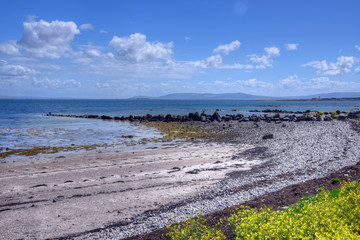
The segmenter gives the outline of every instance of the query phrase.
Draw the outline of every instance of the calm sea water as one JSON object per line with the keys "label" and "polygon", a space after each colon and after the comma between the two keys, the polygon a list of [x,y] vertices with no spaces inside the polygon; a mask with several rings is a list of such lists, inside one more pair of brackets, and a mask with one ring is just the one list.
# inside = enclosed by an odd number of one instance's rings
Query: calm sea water
{"label": "calm sea water", "polygon": [[136,135],[135,140],[140,138],[156,136],[160,134],[153,129],[140,126],[135,126],[125,122],[117,122],[86,119],[48,117],[44,115],[49,112],[61,114],[91,114],[117,116],[155,114],[187,114],[191,112],[204,112],[211,114],[218,108],[221,114],[243,112],[255,109],[261,110],[266,109],[278,109],[295,111],[316,110],[325,112],[338,110],[343,111],[359,108],[360,101],[252,101],[230,100],[0,100],[0,151],[5,151],[5,149],[30,148],[34,146],[61,146],[99,144],[115,144],[123,141],[122,135]]}

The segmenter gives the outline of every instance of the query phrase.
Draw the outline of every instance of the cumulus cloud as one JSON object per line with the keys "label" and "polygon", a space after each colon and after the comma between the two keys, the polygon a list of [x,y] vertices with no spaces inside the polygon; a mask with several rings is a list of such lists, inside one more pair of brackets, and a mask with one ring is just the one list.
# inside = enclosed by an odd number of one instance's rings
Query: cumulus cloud
{"label": "cumulus cloud", "polygon": [[156,42],[150,42],[146,41],[146,36],[140,33],[136,33],[131,35],[128,37],[120,37],[114,36],[109,45],[118,51],[118,57],[126,62],[135,63],[152,61],[160,59],[165,60],[169,60],[173,53],[172,49],[173,45],[173,42],[166,43]]}
{"label": "cumulus cloud", "polygon": [[3,60],[0,60],[0,77],[18,77],[36,74],[37,72],[34,70],[20,65],[16,65],[8,64],[8,62]]}
{"label": "cumulus cloud", "polygon": [[70,44],[76,34],[79,34],[80,32],[75,23],[70,21],[69,22],[59,21],[58,20],[50,22],[51,23],[41,20],[37,22],[24,22],[24,32],[22,38],[18,43],[21,47],[25,49],[27,54],[33,57],[37,57],[44,58],[42,57],[53,58],[59,58],[65,54],[72,51]]}
{"label": "cumulus cloud", "polygon": [[354,72],[356,73],[354,74],[360,74],[360,66],[356,68]]}
{"label": "cumulus cloud", "polygon": [[225,55],[227,55],[231,52],[236,50],[240,47],[241,43],[237,40],[234,41],[229,44],[221,45],[220,45],[212,51],[214,51],[216,53],[221,53]]}
{"label": "cumulus cloud", "polygon": [[253,79],[243,80],[239,80],[235,82],[238,84],[239,84],[244,87],[257,89],[260,88],[272,88],[274,84],[266,82],[257,80],[259,79],[254,78]]}
{"label": "cumulus cloud", "polygon": [[96,49],[87,49],[86,52],[90,57],[100,57],[102,55],[100,50]]}
{"label": "cumulus cloud", "polygon": [[279,80],[278,85],[281,85],[279,86],[285,89],[291,89],[295,87],[293,86],[298,86],[298,85],[303,83],[298,79],[297,75],[294,75],[290,76],[284,79]]}
{"label": "cumulus cloud", "polygon": [[192,66],[200,68],[215,68],[219,67],[222,63],[222,57],[219,55],[214,55],[209,57],[204,60],[197,61],[191,62],[189,62]]}
{"label": "cumulus cloud", "polygon": [[279,48],[275,47],[269,47],[264,49],[266,53],[266,54],[261,56],[255,55],[248,55],[249,59],[249,61],[255,63],[255,68],[260,69],[264,69],[268,67],[272,67],[273,59],[273,58],[278,56],[280,55],[280,51]]}
{"label": "cumulus cloud", "polygon": [[345,74],[350,72],[353,66],[357,61],[358,60],[354,57],[350,56],[349,57],[345,56],[341,56],[337,58],[337,62],[333,63],[334,62],[326,63],[328,62],[324,60],[322,61],[313,61],[305,64],[302,66],[310,66],[316,69],[318,74],[329,75],[336,75]]}
{"label": "cumulus cloud", "polygon": [[222,57],[220,55],[216,55],[214,56],[208,57],[205,61],[206,68],[207,67],[216,67],[220,66],[221,63],[222,65]]}
{"label": "cumulus cloud", "polygon": [[289,44],[285,44],[285,46],[286,50],[291,51],[299,50],[298,49],[299,44],[297,43],[287,43]]}
{"label": "cumulus cloud", "polygon": [[94,26],[91,24],[83,24],[79,26],[79,29],[84,30],[90,30],[94,29]]}
{"label": "cumulus cloud", "polygon": [[313,78],[309,81],[304,84],[306,84],[308,88],[317,89],[335,89],[339,87],[347,85],[349,83],[344,82],[331,80],[327,77],[319,77],[317,78]]}
{"label": "cumulus cloud", "polygon": [[67,89],[74,88],[79,88],[81,87],[81,83],[80,82],[73,79],[50,79],[46,78],[42,79],[38,79],[34,77],[33,80],[33,85],[38,86],[45,88]]}
{"label": "cumulus cloud", "polygon": [[17,41],[7,41],[7,42],[0,44],[0,55],[9,56],[15,56],[20,55],[19,48],[16,42]]}
{"label": "cumulus cloud", "polygon": [[359,89],[360,83],[341,81],[332,80],[328,77],[323,77],[313,78],[309,80],[302,81],[298,79],[297,75],[293,75],[281,80],[276,84],[279,89],[287,90],[293,92],[313,93],[317,93],[320,91],[348,91],[354,87],[355,89]]}

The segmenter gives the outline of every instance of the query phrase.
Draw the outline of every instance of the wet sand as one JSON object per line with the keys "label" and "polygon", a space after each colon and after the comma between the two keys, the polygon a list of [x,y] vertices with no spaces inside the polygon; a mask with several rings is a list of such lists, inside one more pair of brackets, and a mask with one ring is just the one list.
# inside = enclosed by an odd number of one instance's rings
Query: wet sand
{"label": "wet sand", "polygon": [[7,239],[28,238],[54,238],[91,230],[117,223],[130,221],[135,215],[178,201],[196,194],[199,188],[211,185],[221,180],[229,173],[235,170],[249,170],[252,166],[261,164],[263,160],[244,161],[244,159],[232,160],[235,151],[246,150],[252,146],[242,146],[241,150],[238,145],[213,143],[207,144],[201,142],[192,144],[179,142],[137,152],[128,153],[111,151],[45,156],[13,162],[0,163],[0,197],[1,235]]}

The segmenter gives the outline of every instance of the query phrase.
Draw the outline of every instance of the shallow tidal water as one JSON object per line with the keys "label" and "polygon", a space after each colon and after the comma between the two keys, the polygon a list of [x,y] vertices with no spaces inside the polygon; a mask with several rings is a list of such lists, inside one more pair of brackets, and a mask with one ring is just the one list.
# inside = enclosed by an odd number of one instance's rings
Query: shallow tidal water
{"label": "shallow tidal water", "polygon": [[219,109],[220,115],[242,113],[246,113],[250,110],[278,109],[292,111],[314,110],[328,112],[339,110],[346,111],[359,108],[360,101],[253,101],[231,100],[111,100],[9,100],[1,99],[0,104],[0,153],[8,149],[15,149],[30,148],[40,146],[65,147],[87,145],[112,145],[123,144],[126,140],[122,136],[134,135],[134,142],[143,138],[161,137],[159,133],[154,129],[125,122],[105,121],[94,119],[47,117],[46,113],[50,112],[58,114],[91,114],[117,116],[156,114],[185,114],[205,111],[208,115]]}

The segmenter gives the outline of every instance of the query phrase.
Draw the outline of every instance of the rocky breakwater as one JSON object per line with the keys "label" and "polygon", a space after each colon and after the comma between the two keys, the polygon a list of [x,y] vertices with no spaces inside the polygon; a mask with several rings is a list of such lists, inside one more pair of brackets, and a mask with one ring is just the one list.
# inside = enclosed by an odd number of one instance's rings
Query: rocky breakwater
{"label": "rocky breakwater", "polygon": [[251,121],[256,122],[262,121],[279,123],[284,122],[316,121],[331,121],[335,119],[342,120],[360,118],[360,111],[342,112],[338,111],[334,112],[321,112],[308,110],[304,112],[291,112],[278,110],[264,110],[261,112],[257,110],[250,110],[253,112],[265,113],[264,115],[260,114],[253,114],[249,116],[240,113],[236,114],[228,114],[221,116],[217,111],[210,115],[204,112],[200,114],[197,112],[186,115],[173,115],[169,114],[165,115],[160,114],[158,115],[153,115],[149,114],[140,116],[135,116],[131,115],[127,116],[117,116],[113,117],[104,115],[66,115],[49,113],[45,116],[66,117],[77,118],[98,119],[107,120],[124,121],[153,122],[186,122],[190,121],[209,122],[217,121],[220,122],[227,122],[232,121],[247,122]]}

